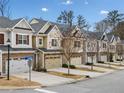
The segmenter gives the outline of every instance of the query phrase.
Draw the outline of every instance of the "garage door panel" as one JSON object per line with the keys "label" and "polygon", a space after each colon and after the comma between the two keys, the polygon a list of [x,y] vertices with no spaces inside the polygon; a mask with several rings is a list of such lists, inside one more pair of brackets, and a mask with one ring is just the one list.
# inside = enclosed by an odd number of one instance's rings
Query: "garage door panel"
{"label": "garage door panel", "polygon": [[107,56],[106,55],[102,55],[101,57],[101,61],[103,61],[107,62]]}
{"label": "garage door panel", "polygon": [[[28,72],[29,68],[28,65],[28,61],[26,60],[10,60],[10,74],[22,73],[27,72]],[[7,66],[7,64],[5,65]],[[6,67],[6,68],[7,68],[8,67]],[[7,70],[6,71],[7,73]]]}
{"label": "garage door panel", "polygon": [[[92,57],[90,56],[89,55],[87,61],[88,59],[88,63],[92,63]],[[96,56],[93,56],[93,63],[96,63]]]}
{"label": "garage door panel", "polygon": [[74,65],[79,65],[83,62],[81,62],[81,57],[75,57],[71,58],[71,64]]}
{"label": "garage door panel", "polygon": [[49,55],[45,61],[45,64],[47,69],[55,68],[62,67],[62,57],[61,56],[57,57],[59,56],[51,56],[53,57],[50,56]]}

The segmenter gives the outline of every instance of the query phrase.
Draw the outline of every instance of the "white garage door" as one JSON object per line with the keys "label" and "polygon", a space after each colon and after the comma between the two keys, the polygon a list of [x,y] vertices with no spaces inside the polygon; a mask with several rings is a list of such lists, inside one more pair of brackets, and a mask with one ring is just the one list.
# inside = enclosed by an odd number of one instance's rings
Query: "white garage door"
{"label": "white garage door", "polygon": [[107,62],[107,56],[106,55],[102,55],[101,57],[101,61]]}
{"label": "white garage door", "polygon": [[[88,56],[88,60],[87,58],[88,62],[88,63],[92,63],[92,59],[91,56]],[[96,56],[93,56],[93,63],[96,63]]]}
{"label": "white garage door", "polygon": [[55,68],[62,67],[62,57],[58,55],[50,55],[48,56],[47,56],[45,60],[45,64],[47,69]]}
{"label": "white garage door", "polygon": [[[10,74],[21,73],[28,72],[29,68],[28,65],[28,61],[26,60],[10,60]],[[7,71],[7,63],[6,65],[6,73]]]}
{"label": "white garage door", "polygon": [[81,62],[81,57],[75,57],[71,58],[71,64],[74,65],[79,65],[83,62]]}

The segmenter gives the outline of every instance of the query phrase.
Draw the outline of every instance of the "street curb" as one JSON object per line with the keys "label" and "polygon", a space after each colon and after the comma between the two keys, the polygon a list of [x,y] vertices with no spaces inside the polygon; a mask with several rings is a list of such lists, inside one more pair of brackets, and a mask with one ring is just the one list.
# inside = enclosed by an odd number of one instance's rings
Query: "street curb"
{"label": "street curb", "polygon": [[25,89],[30,89],[41,88],[50,87],[63,85],[67,84],[71,84],[76,83],[82,81],[90,80],[91,79],[95,79],[99,77],[100,77],[114,73],[119,71],[124,70],[124,69],[119,69],[117,70],[112,71],[105,73],[104,73],[98,76],[87,78],[73,79],[69,81],[64,82],[56,84],[49,85],[43,86],[45,85],[37,86],[31,86],[17,87],[6,87],[0,86],[0,89],[3,90],[9,90],[14,89],[12,90]]}
{"label": "street curb", "polygon": [[42,88],[47,87],[60,86],[61,85],[70,84],[78,82],[83,81],[90,79],[91,78],[87,78],[83,79],[85,78],[81,78],[79,79],[74,79],[70,81],[61,83],[50,85],[46,86],[42,86],[44,87]]}
{"label": "street curb", "polygon": [[[83,79],[85,78],[82,78],[74,80],[67,82],[56,84],[45,86],[42,87],[50,87],[63,85],[67,84],[71,84],[76,83],[82,81],[90,80],[91,79],[95,79],[99,77],[100,77],[114,73],[118,71],[121,71],[122,69],[121,70],[117,70],[105,73],[98,76],[87,78]],[[123,68],[123,70],[124,70],[124,69]]]}
{"label": "street curb", "polygon": [[0,90],[11,90],[12,88],[12,90],[25,89],[32,89],[37,88],[41,88],[43,86],[30,86],[18,87],[11,87],[7,86],[9,87],[0,86]]}

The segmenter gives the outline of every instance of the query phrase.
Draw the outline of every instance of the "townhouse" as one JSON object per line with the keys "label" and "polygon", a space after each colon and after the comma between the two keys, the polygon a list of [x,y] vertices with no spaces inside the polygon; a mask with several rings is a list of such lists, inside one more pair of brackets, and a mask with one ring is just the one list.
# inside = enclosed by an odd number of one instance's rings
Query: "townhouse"
{"label": "townhouse", "polygon": [[[33,48],[35,48],[36,49],[35,54],[35,62],[33,66],[33,69],[36,70],[42,70],[52,68],[62,67],[62,63],[63,64],[67,63],[67,61],[62,51],[63,51],[62,46],[61,48],[62,43],[61,45],[63,39],[67,39],[66,35],[68,35],[65,33],[67,29],[65,25],[58,24],[46,21],[45,21],[41,19],[33,18],[30,23],[31,27],[35,30],[33,37]],[[82,64],[83,60],[84,59],[82,55],[83,51],[83,36],[81,32],[78,28],[79,27],[74,26],[72,31],[71,32],[72,37],[71,37],[73,40],[72,46],[74,47],[72,56],[70,60],[72,65]]]}
{"label": "townhouse", "polygon": [[[107,35],[108,41],[109,42],[108,45],[109,45],[109,49],[108,49],[109,54],[108,54],[108,61],[110,61],[110,62],[115,62],[117,58],[116,57],[117,56],[116,45],[117,45],[117,42],[120,42],[120,38],[111,34],[109,34]],[[119,41],[118,41],[119,40]]]}
{"label": "townhouse", "polygon": [[37,19],[35,18],[31,20],[30,24],[35,31],[33,37],[33,48],[35,48],[36,49],[35,54],[35,62],[33,68],[35,70],[39,70],[37,71],[50,68],[60,67],[62,66],[62,62],[61,41],[63,36],[62,35],[60,31],[56,25],[50,23],[50,22],[42,20],[43,19]]}
{"label": "townhouse", "polygon": [[98,37],[100,33],[87,31],[85,32],[86,34],[86,43],[85,41],[86,45],[85,47],[86,49],[86,56],[87,60],[86,58],[86,64],[92,63],[90,64],[92,64],[97,62],[98,60]]}
{"label": "townhouse", "polygon": [[[11,73],[15,73],[24,72],[28,71],[28,64],[27,60],[23,59],[26,57],[32,57],[32,69],[37,71],[41,71],[46,69],[62,67],[62,64],[68,63],[63,52],[62,43],[63,45],[62,41],[67,39],[68,37],[68,33],[66,33],[67,29],[66,25],[59,24],[35,18],[30,21],[30,24],[23,18],[12,20],[9,19],[5,17],[0,17],[0,72],[2,73],[6,73],[7,69],[7,61],[8,57],[7,52],[7,42],[8,38],[11,41],[10,46],[10,69]],[[85,32],[80,30],[77,26],[73,26],[73,27],[70,32],[72,41],[73,41],[70,46],[73,47],[72,55],[70,59],[70,63],[73,65],[79,65],[89,63],[95,63],[99,61],[105,61],[103,62],[111,61],[115,61],[118,59],[122,59],[124,52],[122,55],[122,50],[118,50],[124,45],[122,40],[121,42],[119,37],[105,33],[95,32],[88,32],[90,31]]]}
{"label": "townhouse", "polygon": [[6,73],[7,69],[8,51],[7,42],[9,39],[10,43],[10,60],[9,58],[10,62],[10,73],[14,73],[23,72],[28,70],[27,62],[23,58],[27,56],[32,56],[33,58],[33,52],[34,54],[32,47],[32,40],[33,30],[26,20],[23,18],[11,20],[5,17],[0,17],[0,72],[2,73]]}
{"label": "townhouse", "polygon": [[63,34],[63,38],[64,36],[63,40],[64,44],[63,42],[64,50],[65,50],[63,55],[63,65],[65,62],[66,64],[68,60],[67,59],[69,58],[65,58],[66,54],[65,53],[67,53],[67,56],[70,56],[69,60],[70,58],[70,64],[73,65],[80,65],[84,63],[85,62],[85,58],[84,45],[85,39],[84,35],[81,31],[77,26],[73,26],[71,31],[67,31],[67,30],[62,32]]}

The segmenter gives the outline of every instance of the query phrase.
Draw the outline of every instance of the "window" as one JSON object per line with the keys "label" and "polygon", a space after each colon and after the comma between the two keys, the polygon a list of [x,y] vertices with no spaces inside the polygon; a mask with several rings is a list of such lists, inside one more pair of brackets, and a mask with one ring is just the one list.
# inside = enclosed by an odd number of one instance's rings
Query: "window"
{"label": "window", "polygon": [[39,45],[42,45],[43,43],[42,39],[40,37],[39,41]]}
{"label": "window", "polygon": [[58,39],[52,39],[52,46],[57,46],[58,45],[57,40]]}
{"label": "window", "polygon": [[103,42],[103,48],[106,48],[107,47],[105,42],[104,44]]}
{"label": "window", "polygon": [[0,34],[0,44],[4,44],[4,34]]}
{"label": "window", "polygon": [[74,47],[80,47],[80,41],[75,41],[74,43]]}
{"label": "window", "polygon": [[29,36],[27,35],[16,35],[16,44],[29,44]]}

